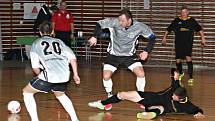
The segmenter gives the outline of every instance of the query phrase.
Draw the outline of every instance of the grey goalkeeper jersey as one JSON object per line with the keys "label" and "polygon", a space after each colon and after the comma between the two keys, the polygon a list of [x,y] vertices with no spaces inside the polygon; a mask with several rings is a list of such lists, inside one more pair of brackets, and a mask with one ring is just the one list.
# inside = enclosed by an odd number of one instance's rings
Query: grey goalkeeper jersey
{"label": "grey goalkeeper jersey", "polygon": [[30,52],[31,62],[32,68],[39,68],[42,70],[38,77],[39,78],[45,81],[47,81],[51,83],[60,83],[69,81],[70,72],[69,69],[69,64],[72,59],[76,59],[75,55],[74,54],[71,49],[64,44],[61,40],[47,36],[43,36],[43,37],[36,40],[32,45]]}
{"label": "grey goalkeeper jersey", "polygon": [[131,56],[135,54],[136,52],[136,46],[138,43],[138,42],[137,38],[141,35],[146,38],[148,39],[152,36],[155,36],[151,29],[146,25],[135,20],[133,20],[133,25],[126,29],[120,26],[120,24],[118,18],[105,18],[107,19],[99,20],[98,22],[100,25],[102,29],[108,28],[110,32],[110,36],[111,42],[110,42],[108,47],[107,50],[110,54],[118,56]]}

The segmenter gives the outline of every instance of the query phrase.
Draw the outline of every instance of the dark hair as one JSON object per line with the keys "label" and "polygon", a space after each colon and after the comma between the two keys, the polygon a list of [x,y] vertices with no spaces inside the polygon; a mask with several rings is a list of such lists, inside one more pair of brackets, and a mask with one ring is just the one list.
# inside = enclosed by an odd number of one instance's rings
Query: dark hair
{"label": "dark hair", "polygon": [[124,14],[128,20],[129,19],[131,18],[132,20],[132,13],[129,11],[131,10],[129,10],[125,8],[126,9],[121,10],[121,13],[120,11],[119,16],[123,15]]}
{"label": "dark hair", "polygon": [[62,0],[60,3],[60,7],[62,4],[62,3],[66,3],[67,4],[65,0]]}
{"label": "dark hair", "polygon": [[41,23],[39,27],[39,31],[43,34],[51,34],[52,30],[52,26],[50,22],[46,21],[45,21]]}
{"label": "dark hair", "polygon": [[180,99],[185,99],[183,98],[187,97],[187,92],[185,88],[183,87],[178,87],[174,92],[175,95],[179,96]]}
{"label": "dark hair", "polygon": [[185,3],[183,6],[182,4],[181,10],[188,9],[188,7]]}
{"label": "dark hair", "polygon": [[59,9],[56,3],[54,3],[51,5],[52,6],[48,8],[53,11],[54,10],[58,10]]}

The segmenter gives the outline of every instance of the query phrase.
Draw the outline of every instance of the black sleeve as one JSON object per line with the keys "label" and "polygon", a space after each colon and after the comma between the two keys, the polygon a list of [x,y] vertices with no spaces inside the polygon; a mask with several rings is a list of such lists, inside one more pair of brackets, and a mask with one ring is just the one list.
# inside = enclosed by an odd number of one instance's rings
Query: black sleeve
{"label": "black sleeve", "polygon": [[176,24],[174,23],[177,23],[177,17],[176,20],[175,18],[167,28],[167,31],[170,32],[175,30]]}
{"label": "black sleeve", "polygon": [[185,104],[184,108],[185,106],[185,109],[186,113],[195,115],[195,114],[199,113],[199,112],[203,114],[203,110],[193,104],[189,101]]}
{"label": "black sleeve", "polygon": [[100,35],[102,31],[101,27],[99,23],[96,23],[96,25],[95,29],[93,33],[93,37],[99,38]]}
{"label": "black sleeve", "polygon": [[202,30],[202,28],[197,21],[193,18],[192,18],[194,29],[197,33],[198,32]]}
{"label": "black sleeve", "polygon": [[180,80],[176,80],[172,79],[172,83],[171,86],[173,90],[178,89],[176,88],[181,87],[179,81]]}
{"label": "black sleeve", "polygon": [[[40,24],[44,21],[50,21],[51,19],[51,15],[48,8],[44,5],[44,7],[43,5],[39,12],[37,16],[37,17],[34,22],[33,29],[34,31],[38,31],[38,28]],[[45,14],[42,8],[44,8],[44,9],[46,13]]]}
{"label": "black sleeve", "polygon": [[154,47],[156,40],[155,41],[156,38],[154,34],[153,35],[152,34],[150,38],[149,36],[149,41],[147,45],[144,49],[144,51],[148,52],[149,54],[151,52]]}

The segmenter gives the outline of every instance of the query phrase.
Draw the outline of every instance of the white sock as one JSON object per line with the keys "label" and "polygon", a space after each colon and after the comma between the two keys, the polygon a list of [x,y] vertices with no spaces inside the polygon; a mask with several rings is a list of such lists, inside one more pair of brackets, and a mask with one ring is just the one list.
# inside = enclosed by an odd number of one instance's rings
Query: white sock
{"label": "white sock", "polygon": [[64,108],[70,116],[72,121],[78,121],[78,119],[74,108],[71,100],[64,94],[64,95],[57,97],[57,98],[60,102]]}
{"label": "white sock", "polygon": [[138,91],[143,91],[144,92],[145,85],[146,81],[145,82],[145,77],[137,77],[136,82],[136,86]]}
{"label": "white sock", "polygon": [[112,79],[106,80],[103,79],[103,86],[104,86],[107,93],[112,93],[112,88],[113,84]]}
{"label": "white sock", "polygon": [[26,108],[29,113],[30,116],[32,121],[39,121],[37,111],[36,103],[34,98],[33,93],[23,93],[23,97]]}

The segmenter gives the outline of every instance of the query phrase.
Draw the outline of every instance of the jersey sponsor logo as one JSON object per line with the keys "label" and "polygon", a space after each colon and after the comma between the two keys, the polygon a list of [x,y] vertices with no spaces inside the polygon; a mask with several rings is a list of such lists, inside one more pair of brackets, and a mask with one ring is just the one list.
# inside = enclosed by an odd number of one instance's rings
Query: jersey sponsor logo
{"label": "jersey sponsor logo", "polygon": [[180,28],[180,31],[189,31],[189,29],[185,28]]}
{"label": "jersey sponsor logo", "polygon": [[129,38],[136,38],[134,37],[140,33],[140,32],[141,31],[137,30],[133,32],[130,32],[128,35]]}
{"label": "jersey sponsor logo", "polygon": [[183,23],[181,21],[177,23],[179,24],[179,25]]}

